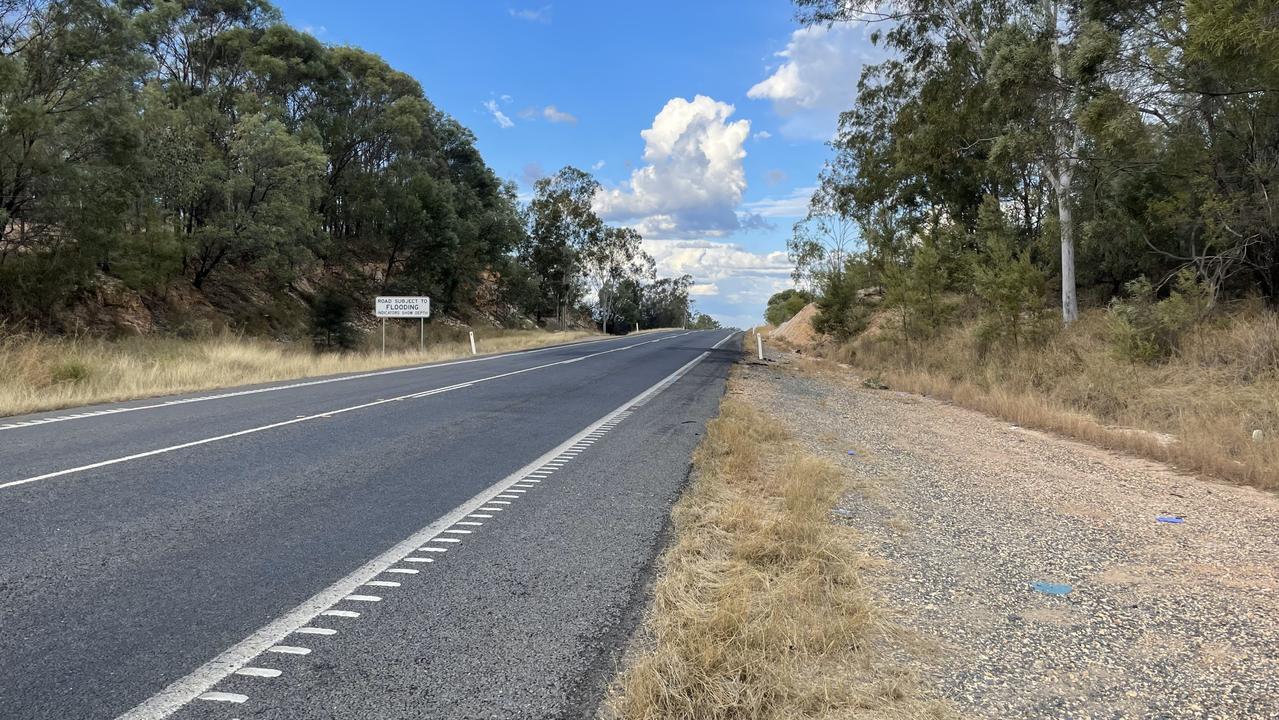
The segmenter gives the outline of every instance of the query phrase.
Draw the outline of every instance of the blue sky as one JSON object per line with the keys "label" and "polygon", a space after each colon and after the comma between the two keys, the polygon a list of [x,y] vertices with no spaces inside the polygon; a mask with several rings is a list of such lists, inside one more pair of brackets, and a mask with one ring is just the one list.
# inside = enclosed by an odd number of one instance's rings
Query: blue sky
{"label": "blue sky", "polygon": [[789,2],[778,0],[617,3],[592,1],[533,3],[384,0],[278,0],[287,21],[332,44],[352,44],[374,52],[420,81],[431,101],[475,131],[482,154],[501,176],[517,181],[526,192],[535,178],[570,164],[593,173],[607,189],[596,205],[609,222],[639,227],[662,275],[692,274],[697,308],[730,325],[745,327],[759,322],[767,296],[790,285],[784,246],[829,152],[826,146],[839,111],[851,105],[861,64],[875,58],[864,27],[799,28]]}

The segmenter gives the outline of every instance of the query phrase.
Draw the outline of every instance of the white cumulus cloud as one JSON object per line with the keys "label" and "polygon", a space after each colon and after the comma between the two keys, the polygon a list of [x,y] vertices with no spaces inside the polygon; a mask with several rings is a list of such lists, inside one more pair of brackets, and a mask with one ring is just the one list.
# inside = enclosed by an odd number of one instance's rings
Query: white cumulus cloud
{"label": "white cumulus cloud", "polygon": [[640,133],[645,142],[644,165],[632,172],[630,179],[619,188],[602,191],[596,198],[597,211],[606,219],[634,223],[645,236],[688,237],[721,235],[739,228],[737,212],[746,184],[742,161],[746,154],[742,146],[750,132],[749,120],[729,121],[735,107],[699,94],[691,100],[676,97],[670,100],[656,116],[650,128]]}
{"label": "white cumulus cloud", "polygon": [[876,61],[876,50],[867,37],[864,28],[858,24],[843,23],[830,26],[811,26],[794,31],[785,49],[776,54],[784,61],[769,76],[749,89],[748,98],[771,101],[776,112],[786,118],[781,130],[790,137],[826,139],[834,133],[839,113],[852,107],[862,66]]}
{"label": "white cumulus cloud", "polygon": [[504,129],[509,128],[514,126],[514,122],[503,112],[499,109],[497,101],[493,99],[489,99],[484,103],[484,107],[488,110],[498,125]]}

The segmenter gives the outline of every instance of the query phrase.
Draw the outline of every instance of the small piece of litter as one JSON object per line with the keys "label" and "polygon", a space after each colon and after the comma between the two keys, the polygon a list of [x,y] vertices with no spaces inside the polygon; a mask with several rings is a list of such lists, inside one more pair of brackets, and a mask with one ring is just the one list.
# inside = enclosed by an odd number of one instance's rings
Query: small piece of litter
{"label": "small piece of litter", "polygon": [[1257,443],[1263,442],[1264,438],[1263,431],[1259,429],[1255,429],[1252,433],[1252,440]]}
{"label": "small piece of litter", "polygon": [[848,450],[846,455],[852,456],[856,456],[858,453],[854,450]]}
{"label": "small piece of litter", "polygon": [[1035,590],[1049,595],[1060,596],[1068,594],[1073,589],[1071,585],[1063,583],[1055,583],[1043,581],[1036,581],[1029,584]]}
{"label": "small piece of litter", "polygon": [[1166,515],[1161,515],[1156,518],[1158,522],[1174,524],[1180,524],[1184,523],[1184,518],[1178,516]]}

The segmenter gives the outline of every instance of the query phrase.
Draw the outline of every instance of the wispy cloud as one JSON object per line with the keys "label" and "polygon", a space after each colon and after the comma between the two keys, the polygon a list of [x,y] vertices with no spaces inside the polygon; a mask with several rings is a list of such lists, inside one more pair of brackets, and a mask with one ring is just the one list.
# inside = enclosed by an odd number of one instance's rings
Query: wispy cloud
{"label": "wispy cloud", "polygon": [[518,117],[525,120],[535,120],[541,117],[553,123],[560,123],[577,124],[578,120],[576,116],[560,110],[554,105],[548,105],[544,107],[532,106],[524,108],[517,113]]}
{"label": "wispy cloud", "polygon": [[802,218],[807,214],[810,200],[816,188],[809,186],[794,189],[790,194],[780,197],[771,197],[744,203],[743,208],[747,211],[768,218]]}
{"label": "wispy cloud", "polygon": [[569,113],[560,111],[553,105],[547,105],[542,111],[543,116],[552,123],[566,123],[575,124],[579,121],[577,117]]}
{"label": "wispy cloud", "polygon": [[503,112],[499,109],[496,99],[489,99],[484,103],[484,107],[488,110],[500,128],[506,129],[514,126],[514,122]]}
{"label": "wispy cloud", "polygon": [[766,130],[761,130],[753,134],[753,139],[763,141],[761,140],[766,140],[772,137],[772,134]]}
{"label": "wispy cloud", "polygon": [[602,169],[605,167],[606,163],[603,159],[591,165],[591,169],[597,171]]}
{"label": "wispy cloud", "polygon": [[520,9],[510,8],[508,11],[511,17],[526,21],[547,24],[551,23],[551,17],[552,5],[546,5],[536,9]]}

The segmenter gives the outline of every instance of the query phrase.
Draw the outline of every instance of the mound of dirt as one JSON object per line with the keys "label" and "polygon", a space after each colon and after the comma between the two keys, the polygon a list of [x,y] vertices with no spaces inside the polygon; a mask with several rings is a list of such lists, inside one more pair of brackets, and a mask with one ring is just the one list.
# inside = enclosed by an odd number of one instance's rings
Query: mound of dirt
{"label": "mound of dirt", "polygon": [[821,340],[821,335],[814,330],[812,323],[818,312],[817,303],[810,303],[789,319],[769,332],[768,337],[772,339],[778,339],[796,347],[805,348],[813,346]]}

